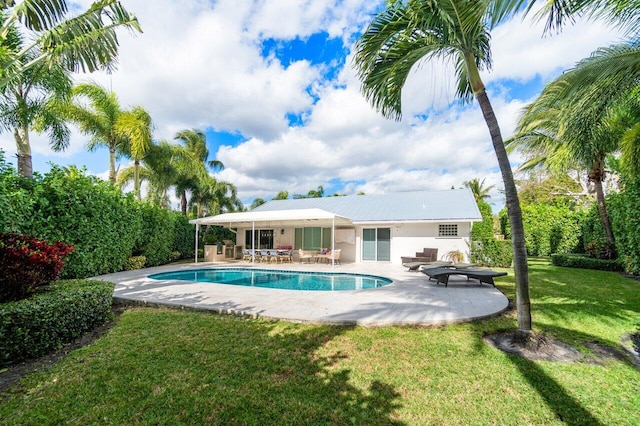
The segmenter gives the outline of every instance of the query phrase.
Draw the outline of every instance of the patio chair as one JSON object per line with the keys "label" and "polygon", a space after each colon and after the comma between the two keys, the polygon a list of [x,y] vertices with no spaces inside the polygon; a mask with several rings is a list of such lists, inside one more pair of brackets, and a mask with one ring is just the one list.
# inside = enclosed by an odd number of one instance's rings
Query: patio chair
{"label": "patio chair", "polygon": [[332,251],[328,251],[327,253],[321,254],[315,256],[316,260],[317,261],[325,259],[329,262],[333,259],[334,264],[336,263],[340,264],[340,259],[341,249],[337,249]]}
{"label": "patio chair", "polygon": [[305,252],[301,249],[299,249],[299,260],[301,264],[303,261],[303,259],[308,259],[309,264],[314,257],[312,254]]}
{"label": "patio chair", "polygon": [[251,261],[252,256],[250,250],[248,249],[243,249],[242,252],[243,252],[243,256],[242,260],[245,261]]}

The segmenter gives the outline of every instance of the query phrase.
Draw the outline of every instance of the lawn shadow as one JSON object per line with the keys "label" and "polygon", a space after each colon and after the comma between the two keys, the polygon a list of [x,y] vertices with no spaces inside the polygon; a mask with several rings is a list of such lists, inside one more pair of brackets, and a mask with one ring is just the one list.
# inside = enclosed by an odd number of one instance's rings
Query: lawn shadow
{"label": "lawn shadow", "polygon": [[[403,425],[393,417],[400,406],[400,394],[392,385],[376,380],[354,385],[351,371],[340,366],[340,362],[346,355],[330,342],[352,329],[346,326],[314,326],[206,313],[144,307],[129,307],[108,334],[62,361],[54,382],[46,375],[27,388],[18,389],[17,400],[28,393],[30,402],[18,405],[9,422],[28,424],[44,418],[61,425],[82,417],[84,423],[101,423],[106,419],[115,424],[152,424],[162,419],[161,423],[190,424],[342,424]],[[60,406],[70,407],[61,411]]]}
{"label": "lawn shadow", "polygon": [[[574,362],[600,364],[613,359],[627,363],[630,368],[639,368],[632,355],[625,349],[620,340],[614,341],[601,336],[559,325],[578,321],[582,318],[596,319],[604,324],[629,322],[629,312],[637,311],[640,301],[636,286],[619,280],[615,274],[599,271],[590,271],[588,279],[584,279],[584,272],[563,268],[549,268],[540,261],[530,263],[530,288],[534,329],[552,339],[565,339],[577,349],[584,353],[584,357]],[[522,376],[541,397],[559,420],[567,424],[584,425],[599,425],[603,422],[594,416],[583,404],[569,393],[566,388],[542,369],[539,362],[509,353],[506,358],[516,367]],[[509,307],[498,324],[495,320],[479,320],[471,323],[476,339],[473,347],[479,351],[490,350],[484,339],[487,335],[495,335],[505,331],[515,331],[517,327],[515,307],[515,290],[506,281],[496,282],[509,299]],[[544,315],[545,323],[536,324],[536,312]],[[514,285],[514,280],[511,276],[508,280]]]}

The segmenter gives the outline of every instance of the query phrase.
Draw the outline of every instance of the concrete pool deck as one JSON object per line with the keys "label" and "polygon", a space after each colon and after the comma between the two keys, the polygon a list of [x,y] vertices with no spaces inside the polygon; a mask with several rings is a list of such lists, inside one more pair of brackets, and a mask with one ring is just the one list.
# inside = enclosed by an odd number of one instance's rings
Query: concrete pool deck
{"label": "concrete pool deck", "polygon": [[[103,275],[94,278],[115,282],[114,298],[127,303],[146,304],[203,310],[247,316],[309,323],[374,326],[397,325],[436,325],[468,321],[498,314],[507,308],[508,300],[500,291],[489,285],[479,285],[477,281],[460,277],[450,280],[448,288],[437,284],[419,272],[410,272],[400,265],[384,264],[345,264],[332,269],[329,265],[307,264],[286,264],[272,265],[243,262],[226,262],[171,265]],[[375,289],[331,292],[323,291],[300,291],[238,286],[222,284],[198,283],[170,280],[152,280],[147,275],[169,271],[179,271],[217,267],[250,267],[297,271],[341,272],[377,275],[393,279],[393,284]]]}

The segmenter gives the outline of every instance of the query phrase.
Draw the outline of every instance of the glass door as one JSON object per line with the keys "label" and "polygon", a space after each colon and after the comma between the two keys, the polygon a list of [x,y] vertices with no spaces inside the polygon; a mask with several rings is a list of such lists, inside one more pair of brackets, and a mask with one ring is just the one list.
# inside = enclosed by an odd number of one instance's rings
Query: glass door
{"label": "glass door", "polygon": [[362,261],[390,261],[390,241],[391,235],[390,228],[363,228],[362,249]]}

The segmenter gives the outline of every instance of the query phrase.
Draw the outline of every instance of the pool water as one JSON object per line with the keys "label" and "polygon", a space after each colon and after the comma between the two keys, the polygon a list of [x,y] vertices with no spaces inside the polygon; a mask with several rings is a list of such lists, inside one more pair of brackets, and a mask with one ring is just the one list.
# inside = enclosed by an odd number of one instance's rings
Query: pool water
{"label": "pool water", "polygon": [[174,280],[220,284],[294,290],[327,291],[338,291],[368,289],[380,287],[393,283],[390,279],[378,276],[342,273],[298,272],[275,270],[268,270],[248,268],[218,268],[214,269],[203,269],[187,271],[175,271],[149,275],[149,278],[157,280]]}

